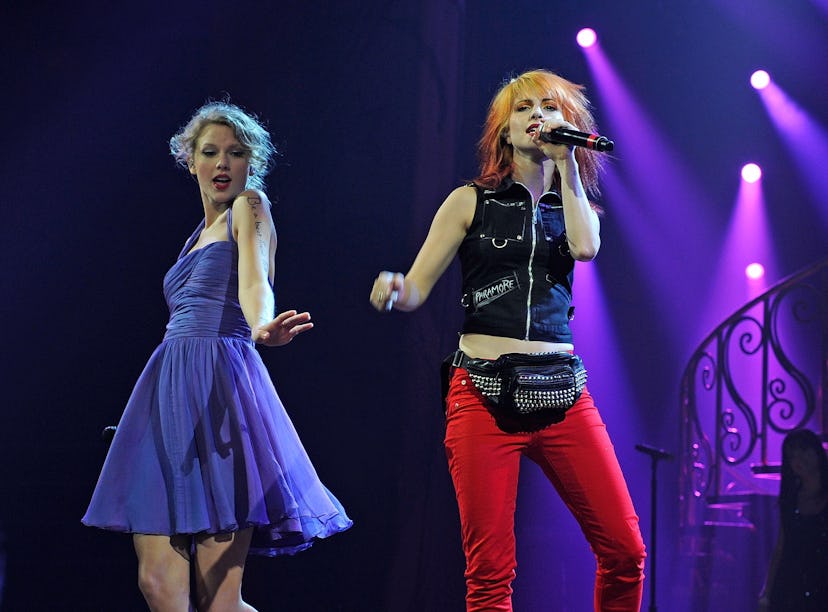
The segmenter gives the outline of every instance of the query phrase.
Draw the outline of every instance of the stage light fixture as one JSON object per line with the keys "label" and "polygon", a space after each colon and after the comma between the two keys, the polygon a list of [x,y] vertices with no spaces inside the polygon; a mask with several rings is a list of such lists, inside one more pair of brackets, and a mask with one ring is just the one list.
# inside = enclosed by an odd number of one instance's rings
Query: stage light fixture
{"label": "stage light fixture", "polygon": [[582,28],[578,33],[576,37],[577,43],[583,48],[587,48],[593,46],[597,40],[597,36],[594,30],[590,28]]}
{"label": "stage light fixture", "polygon": [[753,163],[749,163],[744,165],[742,169],[741,174],[743,180],[748,183],[754,183],[758,181],[761,177],[762,173],[761,168],[757,164]]}
{"label": "stage light fixture", "polygon": [[763,265],[757,262],[754,262],[745,267],[745,274],[748,278],[753,280],[757,280],[763,277],[765,273],[765,269]]}
{"label": "stage light fixture", "polygon": [[770,76],[765,70],[757,70],[751,75],[750,82],[753,87],[758,90],[764,89],[766,87],[770,84]]}

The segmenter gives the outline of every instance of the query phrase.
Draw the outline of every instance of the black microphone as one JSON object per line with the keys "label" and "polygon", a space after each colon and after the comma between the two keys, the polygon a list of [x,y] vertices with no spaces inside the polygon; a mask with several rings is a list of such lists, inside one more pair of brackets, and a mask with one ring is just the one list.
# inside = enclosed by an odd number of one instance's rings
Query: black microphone
{"label": "black microphone", "polygon": [[545,142],[556,144],[561,144],[584,147],[593,150],[601,152],[606,151],[612,151],[614,147],[614,142],[606,137],[595,134],[587,133],[564,128],[557,128],[549,132],[540,132],[540,139]]}

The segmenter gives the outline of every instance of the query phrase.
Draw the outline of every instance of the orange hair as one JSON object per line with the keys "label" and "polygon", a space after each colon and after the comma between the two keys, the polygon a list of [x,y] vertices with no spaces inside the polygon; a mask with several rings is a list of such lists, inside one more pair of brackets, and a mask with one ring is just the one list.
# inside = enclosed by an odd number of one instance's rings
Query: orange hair
{"label": "orange hair", "polygon": [[[596,125],[590,110],[591,106],[583,91],[585,87],[573,83],[547,70],[532,70],[504,82],[490,103],[482,135],[478,144],[478,154],[480,162],[480,174],[473,182],[488,188],[495,188],[512,172],[513,148],[506,141],[504,133],[508,125],[515,101],[534,97],[542,99],[550,98],[561,112],[565,120],[573,124],[578,130],[592,133],[596,132]],[[600,195],[598,176],[603,162],[599,153],[580,147],[576,147],[575,154],[582,182],[587,192],[594,196]],[[559,188],[560,178],[556,170],[555,185]]]}

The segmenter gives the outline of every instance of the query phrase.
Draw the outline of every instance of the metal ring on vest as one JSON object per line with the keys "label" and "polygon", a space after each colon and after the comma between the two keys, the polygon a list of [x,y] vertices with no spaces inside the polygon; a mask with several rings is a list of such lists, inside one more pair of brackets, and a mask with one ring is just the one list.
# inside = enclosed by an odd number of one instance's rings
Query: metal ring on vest
{"label": "metal ring on vest", "polygon": [[503,244],[499,245],[498,246],[497,241],[499,239],[493,238],[492,237],[491,241],[494,247],[499,249],[503,248],[508,244],[508,240],[506,239],[501,239]]}

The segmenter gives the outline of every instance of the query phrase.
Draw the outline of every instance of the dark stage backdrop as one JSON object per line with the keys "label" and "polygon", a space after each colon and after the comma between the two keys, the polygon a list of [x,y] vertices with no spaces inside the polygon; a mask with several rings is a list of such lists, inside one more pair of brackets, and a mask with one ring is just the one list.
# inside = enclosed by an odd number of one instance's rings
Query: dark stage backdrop
{"label": "dark stage backdrop", "polygon": [[[367,294],[378,269],[407,270],[444,195],[476,173],[474,150],[489,98],[503,77],[526,69],[546,66],[588,86],[600,124],[612,99],[601,99],[574,36],[582,25],[597,28],[606,53],[709,200],[697,204],[705,219],[705,235],[686,235],[682,218],[659,230],[674,247],[670,289],[653,285],[649,269],[632,256],[639,245],[623,232],[624,201],[607,193],[598,276],[617,344],[640,362],[621,383],[633,396],[624,405],[598,349],[584,356],[646,532],[649,524],[649,462],[633,449],[641,441],[678,451],[678,380],[687,357],[701,338],[692,316],[703,307],[732,207],[741,163],[758,160],[766,169],[766,199],[782,276],[826,255],[824,222],[813,195],[805,191],[746,78],[757,66],[777,70],[785,87],[826,125],[826,15],[818,0],[787,1],[786,22],[802,27],[821,53],[807,57],[792,43],[798,32],[757,14],[775,9],[773,0],[661,2],[400,1],[223,3],[210,0],[147,6],[89,3],[21,3],[3,8],[4,123],[2,128],[3,316],[6,344],[0,417],[0,528],[5,534],[2,610],[143,610],[130,538],[81,527],[80,521],[106,450],[99,431],[117,421],[139,372],[162,336],[167,313],[161,294],[161,278],[202,215],[195,183],[172,163],[165,142],[201,102],[226,95],[265,119],[284,155],[268,183],[279,237],[277,299],[280,308],[310,309],[317,327],[287,347],[262,351],[272,377],[323,480],[342,501],[355,521],[353,529],[292,558],[250,560],[245,595],[260,611],[439,612],[463,609],[464,585],[457,512],[442,450],[443,428],[437,374],[440,359],[455,346],[460,314],[456,263],[420,312],[379,316],[368,306]],[[593,561],[576,525],[537,474],[527,463],[520,492],[519,563],[515,605],[518,610],[590,610]],[[664,466],[660,500],[659,591],[663,610],[683,610],[687,570],[678,552],[676,464]],[[665,185],[659,206],[670,210],[682,196]],[[711,139],[711,127],[733,132],[733,139]],[[588,338],[591,321],[577,320],[576,333]],[[626,142],[616,142],[621,158],[636,158]],[[678,312],[687,328],[676,329],[671,314]]]}

